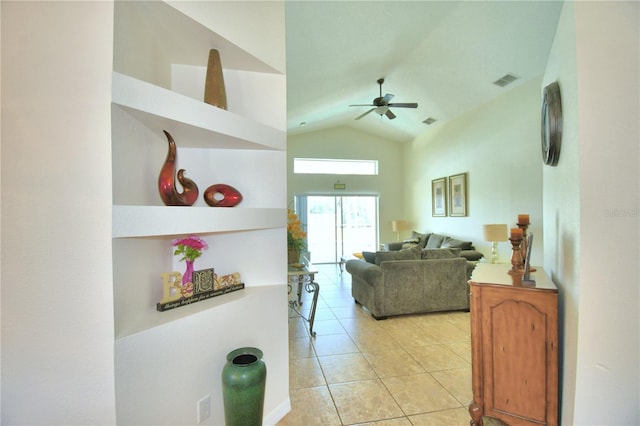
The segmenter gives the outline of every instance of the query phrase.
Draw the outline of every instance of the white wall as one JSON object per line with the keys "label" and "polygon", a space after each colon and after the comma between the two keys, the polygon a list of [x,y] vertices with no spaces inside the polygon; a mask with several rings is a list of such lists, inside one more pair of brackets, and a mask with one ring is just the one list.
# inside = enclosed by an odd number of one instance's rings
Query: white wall
{"label": "white wall", "polygon": [[640,389],[640,358],[639,341],[640,331],[638,278],[639,240],[639,121],[640,112],[639,57],[639,4],[635,2],[576,2],[565,4],[543,82],[559,80],[563,91],[563,108],[566,119],[561,156],[557,168],[544,168],[545,239],[545,266],[561,290],[562,424],[638,424],[640,420]]}
{"label": "white wall", "polygon": [[[284,21],[285,5],[284,1],[278,0],[263,1],[257,0],[245,0],[241,1],[233,0],[215,0],[217,13],[210,13],[210,5],[205,1],[197,1],[169,0],[168,2],[175,8],[195,17],[201,23],[210,28],[215,28],[218,34],[228,39],[271,66],[276,70],[284,74],[286,70],[286,58],[285,49],[279,46],[285,46],[285,26]],[[261,37],[255,37],[256,32],[260,33]]]}
{"label": "white wall", "polygon": [[[237,347],[253,344],[264,349],[268,371],[265,422],[274,423],[288,411],[288,357],[284,273],[280,285],[262,286],[259,298],[251,289],[229,295],[233,301],[189,318],[114,341],[114,311],[112,249],[111,91],[113,38],[113,2],[0,2],[2,25],[2,269],[2,351],[1,355],[2,424],[123,424],[195,423],[196,400],[210,392],[212,399],[212,416],[204,423],[221,425],[223,417],[220,372],[227,352]],[[235,31],[244,37],[248,34],[269,46],[269,52],[284,56],[284,43],[272,43],[259,25],[250,30],[236,24]],[[274,38],[284,39],[284,3],[270,1],[262,6],[270,7]],[[282,242],[284,259],[284,234],[282,229],[261,231],[258,247],[269,242]],[[273,188],[273,198],[284,208],[284,187]],[[242,9],[247,5],[229,1],[225,7]],[[222,246],[227,242],[224,234],[215,240]],[[278,102],[278,113],[284,114],[284,102]],[[230,317],[242,319],[228,324]]]}
{"label": "white wall", "polygon": [[[294,194],[333,194],[331,195],[362,193],[379,195],[379,219],[380,229],[379,242],[396,241],[397,236],[392,232],[391,221],[397,219],[405,219],[404,214],[403,166],[402,145],[368,134],[345,127],[331,129],[293,136],[289,136],[287,141],[288,199],[289,207],[293,207]],[[327,175],[293,175],[293,161],[296,157],[303,158],[367,159],[379,161],[379,176],[365,176],[349,175],[345,176]],[[338,181],[346,184],[346,190],[334,190],[333,185]]]}
{"label": "white wall", "polygon": [[137,334],[118,339],[115,345],[117,404],[117,425],[183,425],[196,423],[196,402],[206,395],[211,395],[211,416],[201,424],[218,425],[224,424],[224,413],[221,376],[227,354],[234,349],[249,346],[263,350],[267,373],[263,421],[267,424],[274,424],[290,410],[288,395],[288,352],[281,347],[288,342],[286,299],[287,295],[284,286],[270,286],[255,294],[255,289],[249,288],[223,296],[228,300],[215,307]]}
{"label": "white wall", "polygon": [[110,95],[113,18],[113,4],[108,2],[2,2],[2,250],[2,424],[115,424],[111,237]]}
{"label": "white wall", "polygon": [[[531,222],[529,230],[534,236],[532,263],[542,264],[542,163],[540,151],[540,79],[535,79],[507,92],[502,96],[456,119],[433,128],[417,138],[407,148],[405,154],[406,169],[405,178],[407,215],[414,224],[414,229],[421,232],[437,232],[473,242],[476,248],[489,258],[491,254],[490,243],[483,241],[482,224],[505,223],[509,228],[516,227],[518,213],[529,213]],[[468,217],[432,217],[431,180],[468,172]],[[511,245],[507,242],[499,243],[499,261],[509,262],[511,255]]]}
{"label": "white wall", "polygon": [[558,81],[561,91],[563,118],[563,129],[560,158],[556,167],[545,166],[543,172],[545,240],[544,265],[547,272],[558,287],[559,296],[559,345],[561,417],[564,424],[573,424],[573,419],[576,379],[577,335],[580,288],[580,199],[579,162],[580,148],[578,124],[578,93],[575,40],[575,27],[572,4],[567,2],[562,11],[543,82],[542,87],[554,81]]}

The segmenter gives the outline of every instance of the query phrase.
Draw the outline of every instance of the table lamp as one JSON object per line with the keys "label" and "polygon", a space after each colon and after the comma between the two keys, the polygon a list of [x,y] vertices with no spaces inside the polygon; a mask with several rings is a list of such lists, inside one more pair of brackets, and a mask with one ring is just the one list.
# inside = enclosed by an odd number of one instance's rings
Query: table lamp
{"label": "table lamp", "polygon": [[406,222],[403,220],[393,220],[392,223],[392,232],[396,233],[397,237],[397,241],[399,241],[400,240],[399,233],[404,230],[406,226]]}
{"label": "table lamp", "polygon": [[491,261],[492,264],[498,263],[498,242],[502,242],[507,241],[507,224],[487,224],[483,226],[484,240],[492,243],[492,248],[491,252],[492,256]]}

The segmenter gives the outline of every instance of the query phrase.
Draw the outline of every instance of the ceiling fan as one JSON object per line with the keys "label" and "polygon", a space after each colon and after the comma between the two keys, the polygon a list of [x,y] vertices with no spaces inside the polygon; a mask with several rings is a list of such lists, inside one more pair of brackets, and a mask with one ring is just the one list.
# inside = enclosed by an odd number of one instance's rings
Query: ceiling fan
{"label": "ceiling fan", "polygon": [[392,94],[386,94],[383,98],[382,93],[382,85],[384,82],[384,77],[376,80],[380,87],[379,96],[372,101],[372,104],[359,104],[349,105],[350,107],[359,106],[371,106],[372,108],[355,118],[356,121],[373,111],[374,111],[381,116],[385,115],[391,120],[397,117],[389,108],[391,107],[412,108],[418,108],[418,103],[388,103],[395,96]]}

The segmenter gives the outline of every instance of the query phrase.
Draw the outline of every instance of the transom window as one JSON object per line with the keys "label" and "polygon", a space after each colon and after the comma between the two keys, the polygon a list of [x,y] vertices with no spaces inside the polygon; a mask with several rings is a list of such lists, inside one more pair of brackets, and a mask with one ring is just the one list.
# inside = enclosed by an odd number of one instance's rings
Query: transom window
{"label": "transom window", "polygon": [[300,158],[294,158],[294,162],[293,166],[294,174],[324,174],[347,175],[378,175],[378,160],[361,160],[339,159]]}

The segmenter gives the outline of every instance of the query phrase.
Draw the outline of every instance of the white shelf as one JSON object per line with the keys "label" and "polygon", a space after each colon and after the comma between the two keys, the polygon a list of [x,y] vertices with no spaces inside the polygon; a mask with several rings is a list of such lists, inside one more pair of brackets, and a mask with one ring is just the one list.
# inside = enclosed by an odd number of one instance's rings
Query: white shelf
{"label": "white shelf", "polygon": [[[235,338],[271,349],[271,353],[286,353],[286,311],[277,301],[286,299],[286,99],[286,76],[268,63],[248,51],[256,44],[244,40],[273,40],[258,27],[248,28],[246,15],[255,13],[237,2],[202,2],[118,1],[114,2],[114,41],[111,101],[112,205],[112,243],[114,314],[114,332],[119,355],[115,361],[117,401],[121,423],[154,423],[153,418],[166,418],[168,411],[177,423],[188,423],[189,414],[178,414],[169,407],[127,410],[128,392],[136,387],[138,374],[148,378],[162,377],[170,368],[172,357],[158,357],[156,337],[164,342],[191,341],[195,350],[185,350],[197,365],[206,365],[205,374],[189,379],[189,387],[206,390],[211,384],[205,378],[219,375],[219,367],[208,362],[213,354],[224,350],[217,342],[233,345]],[[173,254],[172,239],[191,234],[202,236],[210,247],[198,260],[197,269],[214,268],[217,275],[239,272],[246,288],[160,313],[155,307],[163,296],[162,271],[182,271],[184,266]],[[174,137],[178,150],[177,168],[187,169],[187,176],[197,183],[201,193],[194,206],[164,206],[158,194],[158,175],[167,155],[167,141],[163,129]],[[209,50],[219,49],[225,75],[229,111],[207,104],[197,94],[203,89]],[[216,183],[231,184],[243,194],[243,203],[233,208],[208,207],[201,196],[207,186]],[[170,389],[156,388],[149,390],[152,401],[174,399]],[[287,400],[287,391],[267,383],[277,400]],[[284,53],[284,45],[267,44],[256,51],[275,49],[276,57]],[[284,25],[284,10],[274,5],[273,10]],[[242,323],[249,317],[258,327],[246,328]],[[179,406],[194,398],[182,392]],[[286,361],[274,363],[276,369],[287,370]],[[141,350],[131,359],[130,350]],[[201,341],[215,342],[202,347]],[[213,421],[220,422],[220,414]]]}
{"label": "white shelf", "polygon": [[174,7],[161,1],[115,1],[114,54],[114,70],[169,88],[170,80],[169,76],[171,64],[206,66],[210,49],[214,48],[219,50],[224,67],[230,69],[279,74],[277,70],[219,34],[186,15]]}
{"label": "white shelf", "polygon": [[164,138],[163,129],[174,135],[180,135],[180,145],[185,147],[231,149],[253,149],[286,150],[286,132],[266,126],[233,113],[190,98],[172,91],[114,71],[113,73],[112,102],[131,115],[150,129]]}
{"label": "white shelf", "polygon": [[286,227],[286,210],[278,208],[232,208],[164,206],[145,206],[113,205],[112,238],[119,238],[160,236],[240,231]]}
{"label": "white shelf", "polygon": [[[226,294],[218,296],[199,302],[162,312],[155,310],[146,312],[135,318],[130,318],[126,325],[117,328],[115,338],[118,340],[180,320],[184,318],[214,309],[227,304],[231,304],[240,302],[247,298],[256,299],[260,299],[263,295],[271,292],[279,286],[275,285],[269,286],[248,287]],[[286,284],[279,284],[284,289],[286,288]],[[286,290],[282,290],[283,294]]]}

